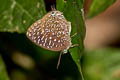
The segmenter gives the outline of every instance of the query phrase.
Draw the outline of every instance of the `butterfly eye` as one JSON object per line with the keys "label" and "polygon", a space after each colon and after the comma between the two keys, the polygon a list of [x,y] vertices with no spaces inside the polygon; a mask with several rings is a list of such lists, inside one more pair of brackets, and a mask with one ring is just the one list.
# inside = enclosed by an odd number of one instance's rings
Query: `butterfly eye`
{"label": "butterfly eye", "polygon": [[51,14],[54,18],[56,14],[56,13],[54,10],[52,13],[51,11]]}
{"label": "butterfly eye", "polygon": [[54,12],[51,13],[54,14]]}

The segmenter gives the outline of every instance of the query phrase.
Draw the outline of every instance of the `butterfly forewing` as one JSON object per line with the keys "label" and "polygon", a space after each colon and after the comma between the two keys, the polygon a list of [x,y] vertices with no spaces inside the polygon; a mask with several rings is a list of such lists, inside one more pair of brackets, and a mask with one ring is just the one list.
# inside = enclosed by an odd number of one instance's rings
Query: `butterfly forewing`
{"label": "butterfly forewing", "polygon": [[27,33],[27,37],[32,41],[39,46],[41,46],[43,48],[54,51],[60,51],[66,49],[66,48],[71,46],[71,41],[70,36],[71,26],[70,22],[68,22],[63,18],[64,19],[59,19],[58,15],[56,18],[55,14],[56,15],[54,12],[55,15],[50,14],[53,12],[50,12],[47,14],[41,19],[37,21],[33,24],[31,26],[28,30]]}

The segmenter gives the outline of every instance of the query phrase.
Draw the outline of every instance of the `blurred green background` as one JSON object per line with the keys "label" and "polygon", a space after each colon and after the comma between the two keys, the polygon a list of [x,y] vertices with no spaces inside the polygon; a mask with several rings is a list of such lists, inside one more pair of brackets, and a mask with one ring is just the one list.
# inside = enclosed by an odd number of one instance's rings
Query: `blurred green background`
{"label": "blurred green background", "polygon": [[[120,80],[120,24],[120,18],[119,14],[120,14],[119,0],[64,0],[0,0],[0,80]],[[72,30],[71,34],[72,36],[75,32],[78,35],[72,38],[72,43],[74,44],[78,44],[81,46],[77,47],[71,48],[68,53],[69,54],[62,55],[61,61],[60,65],[58,69],[56,69],[57,61],[59,56],[59,52],[54,52],[46,50],[37,46],[29,40],[27,38],[25,34],[30,25],[34,23],[37,20],[42,18],[47,12],[51,11],[51,6],[55,5],[56,9],[61,11],[64,15],[67,20],[71,22],[72,26]]]}

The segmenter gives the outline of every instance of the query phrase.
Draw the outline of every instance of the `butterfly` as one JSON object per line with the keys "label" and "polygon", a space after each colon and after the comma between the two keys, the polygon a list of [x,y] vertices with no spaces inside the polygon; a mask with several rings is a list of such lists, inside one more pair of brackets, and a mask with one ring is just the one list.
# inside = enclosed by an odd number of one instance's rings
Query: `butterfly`
{"label": "butterfly", "polygon": [[34,43],[39,46],[45,49],[53,51],[61,51],[58,61],[57,67],[57,69],[60,63],[60,59],[62,54],[66,54],[69,48],[72,46],[70,34],[71,32],[71,22],[67,21],[64,16],[63,13],[57,10],[53,10],[49,12],[44,16],[40,19],[38,20],[29,27],[26,33],[27,37]]}

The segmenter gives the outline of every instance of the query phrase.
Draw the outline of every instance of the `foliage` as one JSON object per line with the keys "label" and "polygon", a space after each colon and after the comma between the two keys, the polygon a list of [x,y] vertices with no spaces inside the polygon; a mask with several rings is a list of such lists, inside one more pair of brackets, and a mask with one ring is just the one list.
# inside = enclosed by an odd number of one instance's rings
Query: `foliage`
{"label": "foliage", "polygon": [[6,70],[6,68],[1,56],[0,54],[0,80],[9,80]]}
{"label": "foliage", "polygon": [[89,11],[87,17],[88,18],[94,17],[95,16],[105,11],[109,6],[113,4],[116,0],[108,0],[110,1],[106,0],[92,0],[92,2],[90,6]]}
{"label": "foliage", "polygon": [[1,6],[0,11],[0,31],[3,32],[12,32],[25,33],[28,27],[36,20],[40,18],[44,15],[46,11],[45,12],[45,8],[43,0],[29,0],[31,1],[27,0],[0,0],[0,6],[1,4],[0,8]]}
{"label": "foliage", "polygon": [[85,80],[120,80],[120,62],[119,64],[120,60],[120,50],[118,49],[107,48],[103,49],[99,49],[97,50],[87,51],[86,53],[83,57],[83,63],[82,68],[83,66],[83,72],[85,76]]}

